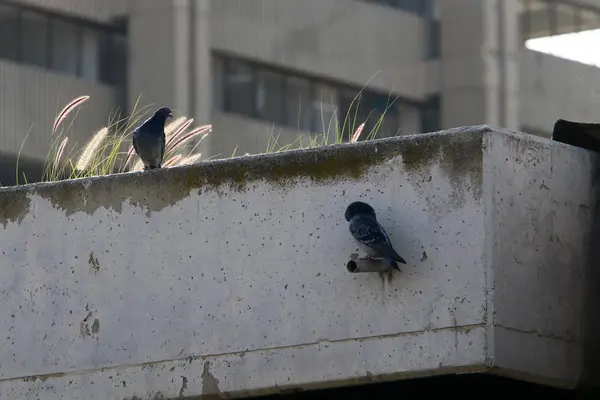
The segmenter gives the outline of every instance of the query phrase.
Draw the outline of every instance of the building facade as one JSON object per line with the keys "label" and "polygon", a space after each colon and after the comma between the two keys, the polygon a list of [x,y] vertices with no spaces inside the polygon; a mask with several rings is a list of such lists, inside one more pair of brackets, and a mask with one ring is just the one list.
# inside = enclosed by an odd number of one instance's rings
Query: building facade
{"label": "building facade", "polygon": [[281,147],[313,132],[334,134],[336,129],[345,133],[365,120],[369,129],[379,126],[379,136],[430,131],[464,125],[491,124],[548,136],[556,118],[595,121],[599,107],[600,73],[599,68],[526,49],[528,39],[600,28],[600,0],[155,0],[21,0],[0,2],[0,129],[1,182],[10,184],[17,153],[28,168],[41,168],[53,139],[50,129],[56,114],[70,100],[81,95],[91,96],[73,123],[74,139],[81,147],[90,136],[108,123],[118,110],[129,111],[139,98],[142,104],[168,105],[179,115],[193,116],[198,124],[211,123],[215,127],[202,149],[207,156],[227,157],[234,153],[264,153],[270,140],[276,136]]}

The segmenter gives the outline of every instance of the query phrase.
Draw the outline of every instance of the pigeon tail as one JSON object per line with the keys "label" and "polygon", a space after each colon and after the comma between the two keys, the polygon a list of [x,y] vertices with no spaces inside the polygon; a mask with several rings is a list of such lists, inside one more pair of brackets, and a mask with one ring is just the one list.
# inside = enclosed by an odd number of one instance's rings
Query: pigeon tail
{"label": "pigeon tail", "polygon": [[391,258],[386,257],[384,258],[390,265],[390,266],[399,272],[401,272],[401,270],[396,260],[391,259]]}

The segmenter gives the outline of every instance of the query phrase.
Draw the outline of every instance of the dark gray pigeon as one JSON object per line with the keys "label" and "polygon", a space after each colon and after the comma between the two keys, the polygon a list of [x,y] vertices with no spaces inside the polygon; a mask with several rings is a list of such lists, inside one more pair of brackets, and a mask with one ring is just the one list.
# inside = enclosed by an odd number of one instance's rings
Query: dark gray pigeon
{"label": "dark gray pigeon", "polygon": [[132,137],[133,145],[136,153],[142,161],[144,166],[144,170],[151,169],[160,168],[163,160],[165,148],[165,134],[164,129],[165,123],[168,118],[173,117],[171,110],[165,106],[157,110],[153,115],[133,131]]}
{"label": "dark gray pigeon", "polygon": [[395,270],[400,271],[397,261],[406,265],[405,260],[397,254],[393,248],[387,233],[383,227],[377,222],[375,210],[369,204],[357,201],[350,204],[345,211],[345,219],[350,223],[349,228],[350,232],[359,245],[360,249],[367,253],[367,258],[382,258],[388,262]]}

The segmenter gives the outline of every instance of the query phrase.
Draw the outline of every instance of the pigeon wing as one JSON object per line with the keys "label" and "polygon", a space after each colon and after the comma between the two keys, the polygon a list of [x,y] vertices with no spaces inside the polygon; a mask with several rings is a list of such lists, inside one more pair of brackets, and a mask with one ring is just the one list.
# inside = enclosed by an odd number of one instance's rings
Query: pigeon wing
{"label": "pigeon wing", "polygon": [[398,255],[392,246],[387,233],[383,227],[374,219],[369,217],[363,218],[359,217],[353,219],[350,224],[350,232],[358,241],[371,248],[383,257],[389,257],[400,262],[405,263],[404,259]]}
{"label": "pigeon wing", "polygon": [[135,151],[138,156],[139,156],[139,153],[137,143],[137,138],[139,134],[138,128],[133,131],[132,138],[132,144]]}
{"label": "pigeon wing", "polygon": [[164,130],[161,136],[161,144],[160,142],[161,150],[161,164],[162,164],[166,147],[166,136],[164,132]]}

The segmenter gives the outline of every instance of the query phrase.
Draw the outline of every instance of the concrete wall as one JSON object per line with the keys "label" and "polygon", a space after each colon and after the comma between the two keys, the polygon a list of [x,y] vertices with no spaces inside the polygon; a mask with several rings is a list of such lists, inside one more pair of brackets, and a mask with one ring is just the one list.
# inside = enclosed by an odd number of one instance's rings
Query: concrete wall
{"label": "concrete wall", "polygon": [[437,2],[440,10],[441,50],[440,71],[442,127],[447,128],[466,125],[489,124],[515,129],[519,128],[518,114],[519,108],[519,73],[518,58],[522,43],[519,37],[518,0],[455,0]]}
{"label": "concrete wall", "polygon": [[484,173],[487,178],[484,186],[488,240],[486,250],[490,269],[487,275],[488,287],[493,291],[487,311],[494,329],[488,355],[492,359],[499,374],[551,384],[568,386],[598,384],[599,360],[597,346],[600,338],[597,310],[600,305],[599,276],[600,255],[597,250],[600,216],[598,212],[600,158],[591,152],[543,139],[529,136],[492,134],[485,151]]}
{"label": "concrete wall", "polygon": [[[598,235],[593,228],[596,218],[598,157],[586,151],[516,133],[477,127],[444,132],[279,154],[230,159],[146,173],[132,173],[92,179],[0,189],[0,249],[2,253],[0,331],[5,343],[0,349],[0,396],[4,399],[98,398],[145,399],[219,395],[236,396],[351,384],[367,380],[403,379],[432,374],[484,371],[557,386],[574,387],[595,367],[592,350],[584,353],[585,345],[598,342],[590,311],[598,305],[593,284],[598,257],[589,251]],[[343,215],[345,207],[357,198],[371,202],[407,265],[396,275],[350,274],[344,265],[356,248],[349,235]]]}
{"label": "concrete wall", "polygon": [[[93,134],[108,123],[111,112],[116,111],[115,90],[110,87],[31,66],[21,65],[0,59],[0,102],[1,106],[0,125],[0,148],[3,152],[17,154],[28,132],[31,131],[23,147],[21,155],[34,160],[45,160],[52,142],[56,139],[51,137],[53,123],[60,110],[76,97],[88,94],[91,98],[81,106],[72,126],[69,130],[69,147],[79,141],[77,148],[81,148]],[[69,127],[67,122],[64,127]]]}
{"label": "concrete wall", "polygon": [[597,122],[600,105],[600,69],[595,67],[537,52],[524,49],[520,52],[521,89],[520,118],[521,124],[525,130],[532,129],[538,131],[545,131],[549,137],[555,121],[560,118],[584,122]]}

